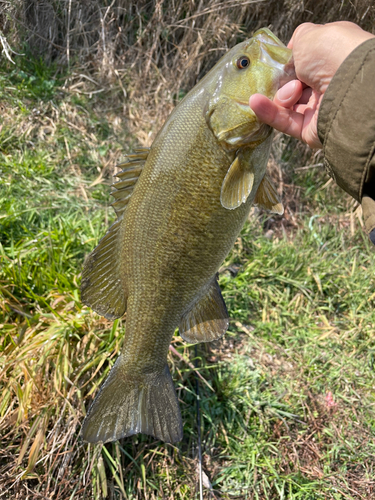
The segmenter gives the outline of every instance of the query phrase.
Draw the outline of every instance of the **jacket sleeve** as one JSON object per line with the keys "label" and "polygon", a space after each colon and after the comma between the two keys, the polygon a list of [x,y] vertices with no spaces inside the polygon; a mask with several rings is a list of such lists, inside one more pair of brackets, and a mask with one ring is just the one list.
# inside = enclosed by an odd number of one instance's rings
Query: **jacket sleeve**
{"label": "jacket sleeve", "polygon": [[322,102],[318,118],[318,135],[323,145],[324,159],[325,165],[329,173],[339,186],[362,204],[365,227],[370,236],[371,241],[375,244],[375,37],[361,44],[348,56],[339,68],[327,89]]}

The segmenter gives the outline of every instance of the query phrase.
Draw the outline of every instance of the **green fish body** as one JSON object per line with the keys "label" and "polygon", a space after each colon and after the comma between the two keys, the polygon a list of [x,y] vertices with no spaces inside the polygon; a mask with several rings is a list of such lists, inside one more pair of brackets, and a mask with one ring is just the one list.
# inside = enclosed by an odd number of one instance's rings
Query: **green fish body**
{"label": "green fish body", "polygon": [[266,168],[272,139],[270,128],[258,122],[248,105],[249,96],[257,92],[272,98],[281,82],[291,78],[286,69],[292,54],[268,29],[261,29],[250,39],[234,47],[215,66],[186,96],[172,112],[149,149],[138,149],[128,160],[114,185],[115,209],[119,217],[85,262],[82,278],[82,301],[109,319],[119,318],[126,312],[126,330],[122,352],[95,399],[83,423],[82,435],[87,442],[107,442],[137,433],[149,434],[166,442],[178,442],[182,437],[182,425],[178,401],[167,363],[169,345],[177,326],[184,340],[193,343],[219,339],[228,328],[228,314],[215,276],[222,262],[232,247],[248,215],[252,204],[257,203],[281,214],[282,207],[266,174]]}

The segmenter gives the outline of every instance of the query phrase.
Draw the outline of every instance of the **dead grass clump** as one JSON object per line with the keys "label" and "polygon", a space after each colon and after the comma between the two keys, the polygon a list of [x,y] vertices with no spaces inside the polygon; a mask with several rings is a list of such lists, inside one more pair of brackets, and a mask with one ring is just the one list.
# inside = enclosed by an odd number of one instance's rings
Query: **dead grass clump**
{"label": "dead grass clump", "polygon": [[114,0],[110,3],[106,1],[18,0],[6,18],[0,20],[0,29],[12,25],[11,33],[16,32],[20,41],[25,40],[34,55],[70,65],[79,65],[84,73],[94,75],[107,86],[119,81],[127,105],[131,128],[144,130],[143,143],[148,143],[148,133],[157,131],[177,100],[193,87],[199,78],[206,73],[224,52],[262,26],[268,26],[284,41],[288,40],[296,26],[303,22],[324,23],[339,20],[352,20],[371,32],[375,24],[375,6],[364,0],[352,2],[313,0],[302,2],[298,0],[212,0],[197,2],[190,0],[157,0],[149,1]]}

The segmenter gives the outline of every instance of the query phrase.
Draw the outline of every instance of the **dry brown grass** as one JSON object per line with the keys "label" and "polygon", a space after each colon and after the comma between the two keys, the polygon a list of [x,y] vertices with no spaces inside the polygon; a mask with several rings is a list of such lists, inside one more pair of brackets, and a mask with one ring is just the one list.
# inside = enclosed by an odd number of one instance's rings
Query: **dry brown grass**
{"label": "dry brown grass", "polygon": [[285,42],[289,39],[294,29],[302,22],[324,23],[339,20],[352,20],[371,32],[375,28],[375,6],[367,0],[342,1],[308,0],[154,0],[150,1],[120,0],[107,1],[91,0],[17,0],[4,4],[7,15],[0,18],[0,26],[15,44],[15,34],[28,43],[33,54],[55,60],[62,64],[79,65],[82,71],[95,76],[102,85],[112,85],[118,83],[122,90],[130,128],[139,132],[139,139],[145,144],[149,143],[153,134],[168,115],[176,101],[198,81],[224,52],[262,26],[268,26]]}

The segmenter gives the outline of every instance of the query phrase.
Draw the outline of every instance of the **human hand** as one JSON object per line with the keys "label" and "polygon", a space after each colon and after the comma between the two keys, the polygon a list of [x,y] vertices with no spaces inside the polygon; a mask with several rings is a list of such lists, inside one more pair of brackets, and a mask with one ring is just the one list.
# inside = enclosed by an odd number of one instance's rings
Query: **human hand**
{"label": "human hand", "polygon": [[250,99],[250,106],[260,120],[280,131],[302,140],[312,148],[322,148],[318,135],[317,126],[319,107],[330,82],[339,67],[348,55],[359,45],[368,39],[375,37],[352,22],[337,22],[323,25],[315,25],[311,23],[304,23],[296,29],[288,45],[292,49],[296,75],[298,79],[287,83],[277,93],[273,101],[260,94],[254,94]]}

